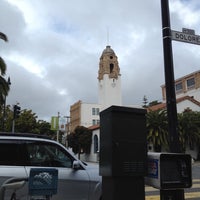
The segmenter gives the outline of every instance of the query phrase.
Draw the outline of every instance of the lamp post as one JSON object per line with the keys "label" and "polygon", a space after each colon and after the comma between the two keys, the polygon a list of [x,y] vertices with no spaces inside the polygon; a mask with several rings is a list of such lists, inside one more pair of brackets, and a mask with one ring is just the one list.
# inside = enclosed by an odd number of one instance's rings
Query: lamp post
{"label": "lamp post", "polygon": [[[5,131],[5,127],[6,115],[6,94],[4,97],[4,101],[3,114],[3,122],[2,127],[3,131]],[[9,76],[7,82],[8,86],[12,85],[11,84],[10,78]]]}

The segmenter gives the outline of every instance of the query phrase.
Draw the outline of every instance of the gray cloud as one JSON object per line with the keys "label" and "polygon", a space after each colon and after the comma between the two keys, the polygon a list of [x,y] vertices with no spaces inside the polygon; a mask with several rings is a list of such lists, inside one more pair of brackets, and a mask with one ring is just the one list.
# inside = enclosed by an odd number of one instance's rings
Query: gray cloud
{"label": "gray cloud", "polygon": [[[16,4],[11,0],[4,0],[0,2],[0,31],[5,33],[9,39],[8,44],[0,40],[0,54],[6,62],[8,67],[7,76],[11,76],[11,90],[7,99],[7,103],[11,105],[20,102],[21,107],[25,109],[31,109],[37,114],[39,119],[50,120],[51,116],[56,115],[58,111],[63,115],[68,115],[70,106],[80,99],[85,102],[98,103],[97,78],[99,59],[104,49],[108,42],[114,50],[118,57],[122,76],[122,92],[124,104],[141,105],[145,94],[150,101],[157,100],[162,101],[160,85],[164,84],[164,71],[162,41],[161,12],[160,1],[132,0],[121,1],[105,0],[100,1],[94,0],[87,0],[87,2],[79,0],[70,1],[60,0],[55,1],[51,0],[46,0],[42,1],[38,0],[20,1]],[[175,0],[170,2],[172,29],[179,31],[184,27],[195,29],[196,34],[200,33],[200,29],[198,25],[200,18],[199,12],[200,8],[198,1]],[[177,78],[199,69],[199,57],[200,51],[198,46],[183,43],[173,42],[174,65],[175,77]],[[109,37],[106,35],[109,29]]]}

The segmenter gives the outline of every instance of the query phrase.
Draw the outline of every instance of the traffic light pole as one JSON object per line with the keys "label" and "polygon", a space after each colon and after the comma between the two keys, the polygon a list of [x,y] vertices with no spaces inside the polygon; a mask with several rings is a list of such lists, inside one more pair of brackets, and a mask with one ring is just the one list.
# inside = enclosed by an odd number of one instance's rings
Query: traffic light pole
{"label": "traffic light pole", "polygon": [[15,119],[13,119],[12,124],[12,133],[16,132],[15,131]]}
{"label": "traffic light pole", "polygon": [[[163,41],[164,64],[165,72],[166,97],[166,100],[168,119],[169,139],[170,151],[174,153],[180,153],[181,151],[178,132],[178,124],[177,115],[176,98],[174,84],[174,79],[173,58],[172,48],[171,35],[170,18],[169,9],[169,5],[168,0],[161,0],[162,21]],[[182,189],[176,190],[160,190],[160,199],[163,200],[184,200],[184,190]]]}
{"label": "traffic light pole", "polygon": [[21,110],[20,112],[21,108],[21,107],[17,105],[14,105],[13,108],[13,115],[12,128],[12,133],[16,132],[15,131],[15,119],[19,117]]}

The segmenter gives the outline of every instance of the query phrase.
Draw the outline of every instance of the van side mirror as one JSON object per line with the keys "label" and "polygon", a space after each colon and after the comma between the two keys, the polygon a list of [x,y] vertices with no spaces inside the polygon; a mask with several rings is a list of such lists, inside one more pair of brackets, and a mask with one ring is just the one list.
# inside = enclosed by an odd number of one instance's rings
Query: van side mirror
{"label": "van side mirror", "polygon": [[81,168],[81,166],[79,162],[80,161],[74,160],[72,166],[72,168],[76,170]]}

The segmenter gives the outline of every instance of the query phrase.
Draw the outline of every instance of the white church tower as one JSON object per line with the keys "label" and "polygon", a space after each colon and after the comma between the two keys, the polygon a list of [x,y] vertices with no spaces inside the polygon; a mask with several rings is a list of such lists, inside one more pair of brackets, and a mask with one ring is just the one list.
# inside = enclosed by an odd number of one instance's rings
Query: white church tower
{"label": "white church tower", "polygon": [[102,108],[103,109],[104,109],[113,105],[116,105],[121,106],[122,102],[121,91],[121,78],[120,69],[118,63],[118,59],[113,50],[110,46],[106,46],[106,49],[104,49],[100,58],[98,76],[99,84],[98,82],[99,98],[99,104],[101,104]]}

